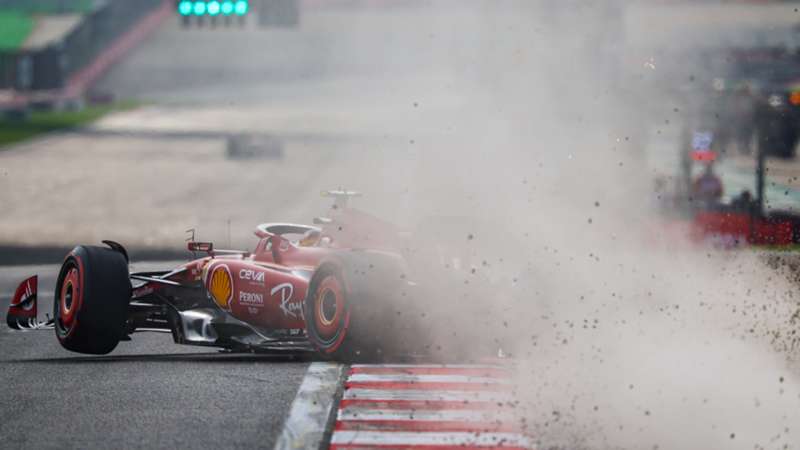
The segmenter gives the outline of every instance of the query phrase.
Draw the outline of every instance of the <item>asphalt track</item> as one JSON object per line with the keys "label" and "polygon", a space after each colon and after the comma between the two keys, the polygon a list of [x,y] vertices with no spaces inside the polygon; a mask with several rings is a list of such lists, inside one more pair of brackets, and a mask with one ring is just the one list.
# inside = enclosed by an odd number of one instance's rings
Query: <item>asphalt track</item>
{"label": "asphalt track", "polygon": [[[32,332],[15,332],[3,326],[0,332],[0,394],[4,407],[0,409],[0,448],[262,448],[274,445],[308,365],[308,361],[284,355],[223,354],[208,349],[174,345],[169,334],[151,333],[136,334],[131,342],[123,342],[110,356],[94,357],[71,353],[61,348],[51,330]],[[52,308],[52,293],[58,266],[5,266],[0,272],[0,307],[4,315],[16,284],[30,274],[40,274],[39,308],[41,317]],[[136,270],[165,267],[165,263],[136,265]]]}

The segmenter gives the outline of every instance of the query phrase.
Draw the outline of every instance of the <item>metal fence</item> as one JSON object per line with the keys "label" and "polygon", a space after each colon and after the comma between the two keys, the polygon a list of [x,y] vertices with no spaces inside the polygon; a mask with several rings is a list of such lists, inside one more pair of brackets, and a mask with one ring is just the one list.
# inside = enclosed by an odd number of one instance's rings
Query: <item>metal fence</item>
{"label": "metal fence", "polygon": [[[97,3],[97,7],[90,11],[72,31],[60,41],[38,49],[7,51],[0,51],[0,89],[13,89],[19,91],[32,91],[58,89],[64,86],[69,77],[90,63],[109,45],[147,14],[162,4],[163,0],[109,0]],[[0,0],[0,6],[18,2],[13,0]]]}

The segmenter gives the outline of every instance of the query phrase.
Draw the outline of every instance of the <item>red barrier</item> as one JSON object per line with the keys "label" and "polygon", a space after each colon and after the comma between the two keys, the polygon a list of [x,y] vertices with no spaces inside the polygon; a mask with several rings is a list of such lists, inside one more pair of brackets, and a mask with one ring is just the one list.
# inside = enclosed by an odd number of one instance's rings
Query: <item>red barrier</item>
{"label": "red barrier", "polygon": [[790,245],[792,241],[792,223],[787,220],[771,220],[760,218],[753,218],[746,213],[724,212],[701,212],[696,215],[693,223],[692,238],[697,241],[718,239],[723,244],[737,245],[745,243],[759,245]]}

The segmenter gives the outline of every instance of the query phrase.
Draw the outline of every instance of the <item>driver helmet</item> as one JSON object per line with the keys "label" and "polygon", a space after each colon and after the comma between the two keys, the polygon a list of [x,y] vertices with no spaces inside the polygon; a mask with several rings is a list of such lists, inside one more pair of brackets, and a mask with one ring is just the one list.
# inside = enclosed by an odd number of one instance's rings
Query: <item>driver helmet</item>
{"label": "driver helmet", "polygon": [[308,247],[314,246],[318,244],[320,240],[321,236],[321,231],[316,229],[311,229],[304,233],[302,238],[298,242],[299,246]]}

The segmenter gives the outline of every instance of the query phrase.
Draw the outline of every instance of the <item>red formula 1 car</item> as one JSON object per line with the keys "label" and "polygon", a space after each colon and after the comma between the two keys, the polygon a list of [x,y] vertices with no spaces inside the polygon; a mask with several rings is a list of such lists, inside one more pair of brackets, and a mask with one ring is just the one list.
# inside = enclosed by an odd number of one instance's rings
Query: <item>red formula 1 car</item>
{"label": "red formula 1 car", "polygon": [[22,282],[10,304],[6,323],[13,329],[53,329],[61,345],[68,350],[89,354],[107,354],[138,331],[170,331],[175,343],[215,347],[236,351],[252,351],[282,349],[315,351],[335,359],[368,358],[410,341],[396,336],[422,336],[402,327],[416,323],[396,319],[405,309],[395,298],[416,296],[417,285],[406,277],[408,262],[400,250],[409,239],[391,225],[347,206],[347,199],[357,193],[345,191],[331,191],[324,194],[335,198],[329,217],[315,219],[315,226],[279,223],[258,225],[255,233],[260,240],[253,251],[218,250],[209,242],[188,242],[189,251],[207,254],[169,271],[129,273],[127,252],[120,244],[105,240],[106,247],[78,246],[66,256],[57,278],[52,318],[45,322],[37,321],[37,280],[35,276]]}

